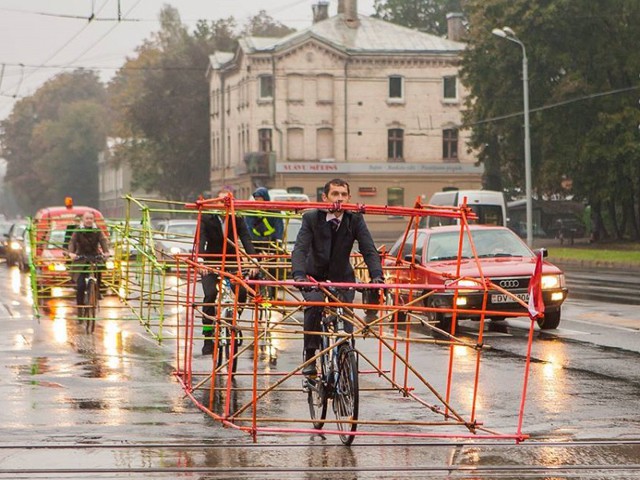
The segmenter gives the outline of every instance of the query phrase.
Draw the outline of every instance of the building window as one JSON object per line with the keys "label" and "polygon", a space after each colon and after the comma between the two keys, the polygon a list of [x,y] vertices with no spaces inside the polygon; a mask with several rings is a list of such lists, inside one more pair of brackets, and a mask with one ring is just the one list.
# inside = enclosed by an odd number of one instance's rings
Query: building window
{"label": "building window", "polygon": [[292,161],[299,161],[304,160],[304,132],[302,128],[291,128],[287,130],[287,145],[288,149],[287,156],[287,160]]}
{"label": "building window", "polygon": [[443,159],[446,161],[458,161],[458,129],[444,129],[443,132]]}
{"label": "building window", "polygon": [[259,78],[259,99],[272,99],[274,90],[273,75],[260,75]]}
{"label": "building window", "polygon": [[321,103],[332,103],[333,101],[334,93],[333,89],[334,85],[334,81],[333,76],[324,74],[320,74],[317,78],[317,101]]}
{"label": "building window", "polygon": [[324,186],[319,186],[321,187],[316,187],[316,201],[319,202],[323,202]]}
{"label": "building window", "polygon": [[393,162],[403,162],[403,129],[388,129],[388,161]]}
{"label": "building window", "polygon": [[334,160],[334,141],[333,130],[329,128],[321,128],[316,131],[317,138],[316,139],[316,156],[318,160]]}
{"label": "building window", "polygon": [[290,193],[303,194],[304,192],[304,187],[292,186],[291,187],[287,187],[287,192]]}
{"label": "building window", "polygon": [[387,190],[387,206],[404,206],[404,187],[388,187]]}
{"label": "building window", "polygon": [[268,128],[263,129],[259,129],[258,134],[259,132],[259,152],[272,152],[272,130]]}
{"label": "building window", "polygon": [[403,99],[403,77],[399,76],[389,76],[389,99]]}
{"label": "building window", "polygon": [[292,101],[302,101],[304,97],[303,88],[303,79],[302,75],[296,74],[289,74],[287,77],[287,88],[288,92],[287,100]]}
{"label": "building window", "polygon": [[443,97],[445,101],[457,101],[457,76],[444,76],[443,79]]}

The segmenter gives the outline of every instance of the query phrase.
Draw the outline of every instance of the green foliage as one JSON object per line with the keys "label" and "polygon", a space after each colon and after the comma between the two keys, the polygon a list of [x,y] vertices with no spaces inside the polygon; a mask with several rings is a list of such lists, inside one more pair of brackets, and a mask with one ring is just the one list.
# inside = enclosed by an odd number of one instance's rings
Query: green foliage
{"label": "green foliage", "polygon": [[463,0],[374,0],[375,13],[373,16],[393,23],[436,35],[445,36],[447,32],[447,22],[446,17],[447,13],[457,12],[461,12]]}
{"label": "green foliage", "polygon": [[275,20],[267,14],[265,10],[261,10],[260,12],[249,20],[243,29],[242,34],[247,36],[270,37],[280,38],[296,31],[295,30]]}
{"label": "green foliage", "polygon": [[464,10],[469,22],[469,47],[463,59],[462,78],[469,91],[464,118],[468,126],[473,128],[471,146],[477,150],[486,167],[485,186],[513,188],[524,184],[522,78],[522,51],[519,45],[490,34],[494,27],[510,26],[526,47],[529,69],[533,184],[538,196],[571,195],[592,204],[598,236],[640,238],[640,193],[639,116],[638,105],[640,61],[636,52],[640,34],[640,3],[628,0],[548,0],[537,2],[522,0],[467,0]]}
{"label": "green foliage", "polygon": [[22,209],[28,213],[47,205],[62,204],[64,197],[69,195],[74,197],[77,204],[88,204],[97,207],[98,177],[98,153],[104,144],[106,120],[104,105],[104,88],[93,72],[80,69],[70,73],[60,74],[46,83],[32,96],[18,102],[9,117],[2,122],[0,141],[4,157],[7,161],[7,174],[5,179],[16,196]]}
{"label": "green foliage", "polygon": [[[209,190],[210,151],[209,138],[209,95],[206,74],[210,55],[216,51],[233,51],[237,45],[236,23],[232,17],[208,22],[200,21],[191,34],[182,23],[176,9],[167,6],[160,12],[161,30],[139,48],[137,57],[129,60],[109,85],[109,93],[117,121],[113,132],[123,140],[114,153],[116,160],[129,162],[133,171],[133,186],[160,193],[173,200],[193,200],[201,193]],[[264,11],[248,21],[244,31],[248,34],[265,36],[287,34],[292,30],[274,21]]]}

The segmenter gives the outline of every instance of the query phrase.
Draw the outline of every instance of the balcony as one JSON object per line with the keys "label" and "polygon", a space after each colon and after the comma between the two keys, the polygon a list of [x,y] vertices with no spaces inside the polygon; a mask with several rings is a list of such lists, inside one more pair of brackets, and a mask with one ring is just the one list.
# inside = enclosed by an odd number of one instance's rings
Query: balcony
{"label": "balcony", "polygon": [[274,177],[276,168],[276,156],[275,152],[251,152],[244,155],[244,162],[246,166],[246,173],[247,173],[253,176],[261,176]]}

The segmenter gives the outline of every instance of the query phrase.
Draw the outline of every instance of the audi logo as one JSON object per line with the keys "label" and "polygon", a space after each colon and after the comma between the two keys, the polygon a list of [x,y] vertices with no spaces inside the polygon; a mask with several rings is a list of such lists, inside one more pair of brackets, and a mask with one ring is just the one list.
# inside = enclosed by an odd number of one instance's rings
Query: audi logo
{"label": "audi logo", "polygon": [[503,288],[507,289],[511,288],[515,288],[519,286],[520,283],[519,280],[502,280],[498,282],[498,285]]}

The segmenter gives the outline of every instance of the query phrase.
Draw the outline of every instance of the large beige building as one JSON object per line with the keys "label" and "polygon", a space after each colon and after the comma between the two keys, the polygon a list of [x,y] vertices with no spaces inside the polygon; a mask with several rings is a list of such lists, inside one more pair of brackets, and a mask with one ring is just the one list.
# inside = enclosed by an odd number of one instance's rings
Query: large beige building
{"label": "large beige building", "polygon": [[[340,177],[350,181],[353,203],[412,206],[419,196],[425,198],[447,186],[480,188],[482,171],[465,145],[468,133],[458,129],[465,94],[458,79],[459,59],[465,44],[452,40],[452,30],[462,28],[459,15],[449,15],[450,38],[441,38],[357,14],[357,0],[340,0],[337,15],[329,16],[327,2],[314,5],[312,26],[281,39],[243,37],[236,52],[216,52],[210,58],[208,77],[210,85],[211,159],[211,183],[213,192],[225,185],[234,186],[238,198],[248,198],[257,185],[307,193],[314,201],[328,179]],[[403,219],[368,217],[372,232],[395,234],[404,223]]]}

